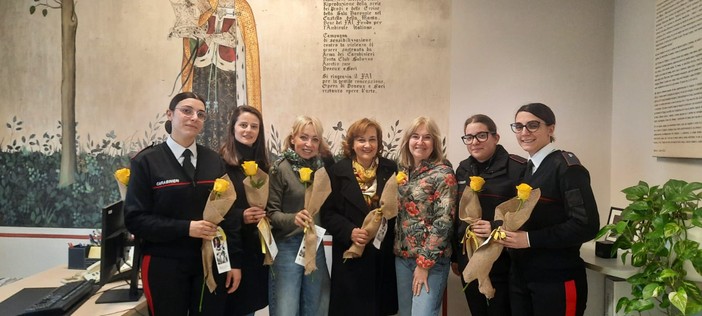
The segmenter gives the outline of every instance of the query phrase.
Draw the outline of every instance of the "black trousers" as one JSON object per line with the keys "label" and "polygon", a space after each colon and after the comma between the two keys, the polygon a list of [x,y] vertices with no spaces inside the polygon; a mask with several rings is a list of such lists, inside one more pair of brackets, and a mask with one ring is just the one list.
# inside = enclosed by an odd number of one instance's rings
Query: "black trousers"
{"label": "black trousers", "polygon": [[215,266],[213,271],[218,285],[214,293],[210,293],[203,279],[202,259],[198,257],[186,259],[180,258],[169,258],[145,255],[142,264],[142,283],[151,316],[168,316],[223,315],[227,294],[224,285],[226,278],[226,274],[218,274]]}
{"label": "black trousers", "polygon": [[461,276],[461,282],[465,288],[464,293],[472,316],[497,316],[510,315],[509,285],[507,281],[491,280],[493,287],[495,290],[495,296],[489,300],[480,292],[478,287],[479,283],[478,280],[473,280],[466,288],[466,284]]}
{"label": "black trousers", "polygon": [[[510,274],[510,298],[512,311],[512,315],[519,316],[583,316],[586,307],[588,292],[587,279],[584,267],[581,271],[577,271],[572,274],[576,277],[569,280],[561,281],[525,281],[514,268]],[[544,275],[548,277],[549,273],[545,268]]]}

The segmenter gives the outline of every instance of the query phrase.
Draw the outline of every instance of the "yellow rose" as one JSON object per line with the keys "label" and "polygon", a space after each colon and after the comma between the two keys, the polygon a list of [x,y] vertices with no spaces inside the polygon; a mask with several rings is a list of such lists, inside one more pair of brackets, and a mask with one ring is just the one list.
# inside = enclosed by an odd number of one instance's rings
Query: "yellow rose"
{"label": "yellow rose", "polygon": [[117,180],[118,181],[123,184],[126,185],[128,184],[130,176],[130,169],[128,168],[122,168],[116,171],[115,171],[114,175]]}
{"label": "yellow rose", "polygon": [[482,177],[478,176],[471,176],[470,179],[470,187],[473,191],[477,192],[481,191],[485,181]]}
{"label": "yellow rose", "polygon": [[228,190],[229,188],[229,182],[223,179],[219,178],[217,179],[216,179],[213,187],[213,191],[216,193],[220,194]]}
{"label": "yellow rose", "polygon": [[397,183],[400,185],[404,184],[407,179],[407,174],[401,171],[397,173],[396,178]]}
{"label": "yellow rose", "polygon": [[258,170],[258,166],[256,162],[254,161],[245,161],[242,163],[242,167],[245,175],[250,177],[256,175]]}
{"label": "yellow rose", "polygon": [[520,200],[524,201],[528,199],[532,190],[532,187],[525,183],[522,183],[516,187],[517,191],[517,196]]}
{"label": "yellow rose", "polygon": [[309,183],[311,180],[311,176],[313,172],[313,170],[307,167],[303,167],[299,169],[300,181],[303,183]]}

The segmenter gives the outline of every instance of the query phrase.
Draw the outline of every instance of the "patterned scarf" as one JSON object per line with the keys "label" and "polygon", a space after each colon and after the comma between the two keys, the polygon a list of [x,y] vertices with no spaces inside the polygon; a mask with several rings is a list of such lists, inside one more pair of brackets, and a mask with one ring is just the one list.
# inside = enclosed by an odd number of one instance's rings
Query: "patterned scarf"
{"label": "patterned scarf", "polygon": [[276,164],[277,165],[284,159],[289,162],[294,172],[299,176],[299,170],[303,167],[307,167],[315,171],[324,166],[324,164],[320,156],[316,156],[310,159],[305,159],[299,156],[294,150],[290,148],[283,152],[281,157]]}
{"label": "patterned scarf", "polygon": [[377,183],[376,179],[377,163],[374,161],[368,169],[364,168],[361,164],[354,160],[352,164],[355,176],[358,183],[362,192],[364,198],[367,204],[372,207],[375,201],[373,200],[377,200]]}

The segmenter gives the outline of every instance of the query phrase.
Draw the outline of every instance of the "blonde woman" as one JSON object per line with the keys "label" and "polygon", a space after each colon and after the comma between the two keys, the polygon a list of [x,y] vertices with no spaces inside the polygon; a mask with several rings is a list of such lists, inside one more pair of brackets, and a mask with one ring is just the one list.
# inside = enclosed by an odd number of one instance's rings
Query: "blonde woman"
{"label": "blonde woman", "polygon": [[450,268],[452,226],[456,206],[457,182],[451,165],[444,158],[441,146],[441,135],[435,122],[429,117],[417,117],[406,130],[400,144],[399,169],[407,174],[407,180],[399,186],[399,209],[396,224],[396,233],[394,247],[398,294],[399,315],[403,316],[416,315],[438,315]]}
{"label": "blonde woman", "polygon": [[[298,116],[295,121],[289,134],[284,141],[282,157],[273,164],[270,174],[270,194],[266,211],[271,223],[273,236],[278,248],[278,253],[270,269],[269,286],[269,310],[271,315],[327,315],[329,296],[330,279],[325,259],[324,246],[317,248],[316,262],[317,270],[308,275],[304,275],[304,267],[294,262],[303,239],[303,228],[311,219],[310,215],[304,207],[305,185],[300,180],[299,169],[306,167],[315,171],[325,166],[330,167],[334,160],[330,158],[328,145],[323,138],[323,129],[319,119],[307,116]],[[318,214],[314,218],[315,223],[321,223]]]}

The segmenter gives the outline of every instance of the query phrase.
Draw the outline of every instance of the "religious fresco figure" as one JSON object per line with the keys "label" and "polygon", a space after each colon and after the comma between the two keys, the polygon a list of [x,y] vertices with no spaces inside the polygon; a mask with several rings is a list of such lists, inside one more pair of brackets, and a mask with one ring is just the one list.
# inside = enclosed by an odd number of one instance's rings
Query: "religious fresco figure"
{"label": "religious fresco figure", "polygon": [[262,110],[261,103],[259,56],[257,33],[254,17],[247,0],[171,0],[176,19],[168,38],[183,38],[183,56],[180,77],[182,91],[191,91],[205,98],[208,117],[198,141],[215,150],[220,147],[220,139],[225,135],[229,116],[235,107],[245,104]]}

